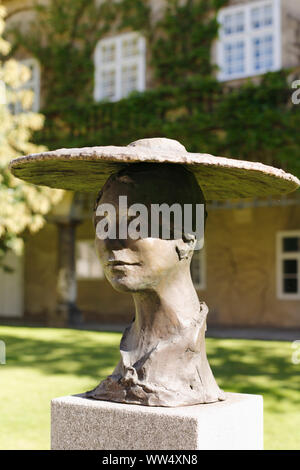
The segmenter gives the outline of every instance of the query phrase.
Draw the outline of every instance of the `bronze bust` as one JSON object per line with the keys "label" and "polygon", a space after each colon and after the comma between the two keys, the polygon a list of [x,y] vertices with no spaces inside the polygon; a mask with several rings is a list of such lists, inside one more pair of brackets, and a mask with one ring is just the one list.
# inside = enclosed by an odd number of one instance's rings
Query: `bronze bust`
{"label": "bronze bust", "polygon": [[[96,235],[96,246],[106,277],[115,289],[133,294],[135,308],[135,319],[125,331],[120,344],[120,361],[113,373],[93,390],[87,393],[87,397],[111,401],[157,406],[179,406],[213,402],[224,399],[225,395],[216,384],[206,357],[205,344],[206,316],[209,310],[204,302],[199,302],[190,274],[190,265],[195,243],[194,236],[174,235],[174,231],[169,239],[147,237],[134,240],[128,238],[123,240],[107,238],[101,241]],[[108,179],[101,192],[97,202],[114,204],[117,213],[119,195],[127,195],[129,205],[139,202],[148,207],[152,204],[168,203],[169,207],[176,203],[205,204],[204,196],[193,173],[180,165],[148,164],[131,165]],[[95,225],[99,219],[95,215]]]}

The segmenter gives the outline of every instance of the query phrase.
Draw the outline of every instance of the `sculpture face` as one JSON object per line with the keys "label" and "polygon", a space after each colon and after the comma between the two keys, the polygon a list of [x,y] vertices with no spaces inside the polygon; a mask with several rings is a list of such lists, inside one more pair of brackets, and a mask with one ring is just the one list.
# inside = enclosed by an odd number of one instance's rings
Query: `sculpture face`
{"label": "sculpture face", "polygon": [[[173,273],[183,265],[178,255],[178,250],[184,250],[186,243],[181,239],[167,239],[146,237],[135,240],[129,237],[124,240],[117,239],[113,240],[108,238],[101,241],[96,234],[96,246],[106,277],[115,289],[122,291],[133,292],[155,288],[161,282],[170,282]],[[150,210],[150,202],[153,196],[153,175],[136,174],[132,176],[127,175],[112,181],[104,188],[100,203],[104,204],[108,203],[114,206],[118,221],[119,215],[119,196],[127,196],[128,206],[137,202],[146,206]],[[98,223],[101,217],[95,217],[95,223]],[[127,223],[130,223],[131,218],[126,216]]]}
{"label": "sculpture face", "polygon": [[135,240],[125,240],[125,244],[113,243],[106,241],[96,240],[97,249],[106,277],[116,290],[134,292],[154,288],[165,278],[171,275],[172,271],[176,269],[179,261],[175,245],[175,241],[150,238]]}
{"label": "sculpture face", "polygon": [[[190,264],[192,252],[192,242],[186,242],[180,237],[173,236],[169,239],[146,237],[135,240],[129,237],[125,239],[109,239],[101,240],[96,236],[96,246],[106,277],[116,290],[133,292],[156,288],[160,283],[171,282],[178,269],[182,269],[184,264]],[[115,209],[116,219],[119,220],[119,196],[127,196],[128,207],[135,203],[140,203],[147,207],[149,215],[151,213],[151,203],[161,204],[166,203],[171,205],[175,202],[182,204],[191,199],[192,187],[189,180],[191,176],[185,169],[172,166],[170,176],[170,167],[158,165],[152,166],[148,165],[135,165],[117,176],[110,178],[104,187],[99,203],[103,204],[110,203]],[[201,191],[197,184],[199,204],[204,201]],[[183,260],[180,254],[185,252],[190,254]],[[102,217],[95,217],[95,225],[100,221]],[[149,216],[149,229],[152,224]],[[126,216],[128,225],[131,220]],[[199,201],[199,193],[203,200]]]}

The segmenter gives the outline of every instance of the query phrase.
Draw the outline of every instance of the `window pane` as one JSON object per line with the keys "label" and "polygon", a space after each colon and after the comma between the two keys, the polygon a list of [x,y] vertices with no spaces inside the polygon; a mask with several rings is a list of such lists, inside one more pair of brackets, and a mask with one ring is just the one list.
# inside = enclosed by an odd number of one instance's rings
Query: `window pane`
{"label": "window pane", "polygon": [[286,237],[284,238],[283,239],[283,251],[286,252],[296,252],[300,251],[300,237]]}
{"label": "window pane", "polygon": [[25,66],[29,71],[29,76],[27,82],[22,82],[19,87],[11,90],[14,95],[13,101],[9,102],[8,106],[12,114],[19,114],[19,113],[32,111],[37,112],[39,107],[40,84],[39,83],[39,67],[37,62],[33,59],[26,59],[19,62],[20,66]]}
{"label": "window pane", "polygon": [[132,91],[137,89],[138,85],[138,72],[137,65],[132,65],[130,66],[124,66],[122,69],[122,96],[126,96],[127,95]]}
{"label": "window pane", "polygon": [[245,61],[245,48],[244,41],[238,41],[235,43],[230,43],[224,44],[224,73],[229,76],[235,74],[244,73]]}
{"label": "window pane", "polygon": [[298,280],[296,279],[285,278],[283,281],[283,289],[284,293],[298,293]]}
{"label": "window pane", "polygon": [[115,44],[111,44],[109,45],[103,45],[102,48],[102,61],[103,63],[107,63],[114,62],[115,58]]}
{"label": "window pane", "polygon": [[298,272],[298,262],[299,261],[290,259],[288,260],[284,260],[283,263],[283,270],[284,274],[297,274]]}
{"label": "window pane", "polygon": [[92,239],[87,241],[78,241],[76,244],[76,273],[79,278],[94,279],[99,279],[103,278],[103,270],[99,260],[96,255],[94,242]]}
{"label": "window pane", "polygon": [[261,12],[261,8],[253,8],[251,14],[251,20],[252,28],[259,28],[261,23],[260,12]]}
{"label": "window pane", "polygon": [[34,85],[35,81],[36,67],[34,63],[30,62],[29,63],[25,63],[26,66],[29,70],[30,75],[28,79],[24,85],[22,86],[30,87],[31,89]]}
{"label": "window pane", "polygon": [[132,57],[138,55],[138,38],[136,37],[134,38],[126,39],[122,41],[122,58],[127,58]]}
{"label": "window pane", "polygon": [[265,35],[267,36],[258,37],[254,38],[252,42],[253,54],[253,64],[254,70],[258,72],[264,70],[264,71],[272,68],[273,64],[273,58],[274,54],[273,47],[273,35]]}
{"label": "window pane", "polygon": [[92,257],[90,260],[90,277],[93,278],[103,278],[104,274],[103,275],[103,270],[99,259],[98,258],[95,253],[95,251],[93,248],[92,253]]}
{"label": "window pane", "polygon": [[264,8],[264,24],[265,26],[272,25],[273,23],[273,8],[271,4],[270,5],[266,5]]}
{"label": "window pane", "polygon": [[225,35],[229,35],[237,33],[243,32],[245,27],[244,13],[243,11],[239,11],[239,12],[232,14],[225,15],[223,19],[223,31]]}
{"label": "window pane", "polygon": [[76,271],[78,276],[83,277],[88,277],[89,275],[89,268],[87,252],[87,248],[86,244],[82,243],[78,243],[76,246]]}
{"label": "window pane", "polygon": [[104,71],[102,73],[102,94],[103,98],[110,98],[114,97],[116,88],[115,85],[115,71],[113,70]]}
{"label": "window pane", "polygon": [[252,9],[251,12],[251,27],[254,29],[258,29],[264,27],[269,26],[273,24],[273,9],[272,4],[268,4],[263,7],[257,7]]}

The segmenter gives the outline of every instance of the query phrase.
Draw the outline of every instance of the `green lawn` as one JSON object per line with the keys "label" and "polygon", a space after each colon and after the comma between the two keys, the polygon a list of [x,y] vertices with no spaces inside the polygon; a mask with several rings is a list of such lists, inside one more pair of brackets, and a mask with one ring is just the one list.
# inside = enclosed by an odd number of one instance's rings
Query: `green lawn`
{"label": "green lawn", "polygon": [[[7,352],[7,365],[0,365],[0,449],[48,449],[50,445],[50,400],[54,397],[82,392],[94,387],[101,379],[111,372],[118,359],[119,334],[77,330],[15,327],[0,327],[0,340],[5,340]],[[225,391],[260,394],[264,395],[265,449],[300,449],[300,365],[293,365],[291,361],[292,348],[290,342],[216,339],[207,338],[208,357],[218,383]]]}

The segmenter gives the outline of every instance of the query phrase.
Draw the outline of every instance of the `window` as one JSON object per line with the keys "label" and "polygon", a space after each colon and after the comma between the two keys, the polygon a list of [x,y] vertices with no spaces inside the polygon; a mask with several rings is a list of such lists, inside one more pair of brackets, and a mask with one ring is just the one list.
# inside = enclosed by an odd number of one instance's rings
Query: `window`
{"label": "window", "polygon": [[26,60],[19,61],[20,64],[24,65],[29,68],[30,72],[30,77],[28,81],[24,83],[15,91],[22,90],[31,90],[33,93],[33,99],[32,104],[30,109],[24,110],[20,101],[16,101],[15,103],[9,103],[9,106],[13,114],[17,114],[25,111],[29,111],[38,112],[40,105],[40,67],[38,62],[35,58],[25,59]]}
{"label": "window", "polygon": [[128,33],[109,38],[99,41],[95,51],[95,85],[94,96],[96,101],[105,100],[116,101],[127,96],[131,92],[135,90],[142,91],[145,89],[145,39],[137,33]]}
{"label": "window", "polygon": [[104,277],[103,270],[95,250],[95,244],[94,240],[81,240],[76,242],[76,273],[77,279],[81,280],[96,279],[103,279]]}
{"label": "window", "polygon": [[300,231],[292,231],[288,232],[280,232],[277,236],[277,293],[279,298],[283,299],[300,300]]}
{"label": "window", "polygon": [[193,255],[191,263],[191,274],[194,285],[196,290],[205,289],[206,285],[205,272],[205,253],[204,249],[200,249],[202,250],[196,250]]}
{"label": "window", "polygon": [[251,2],[221,9],[219,15],[220,31],[220,35],[217,47],[217,63],[220,68],[219,77],[220,80],[227,80],[255,75],[274,70],[278,70],[281,66],[280,11],[280,0],[263,0],[255,2]]}

